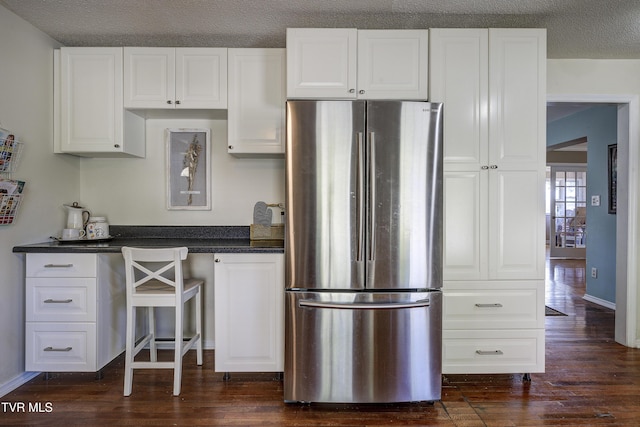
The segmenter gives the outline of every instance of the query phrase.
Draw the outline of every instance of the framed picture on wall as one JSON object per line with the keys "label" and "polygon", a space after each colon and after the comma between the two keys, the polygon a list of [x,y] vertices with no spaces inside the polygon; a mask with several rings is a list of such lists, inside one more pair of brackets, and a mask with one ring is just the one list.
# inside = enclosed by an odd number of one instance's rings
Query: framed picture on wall
{"label": "framed picture on wall", "polygon": [[197,129],[175,128],[176,129],[166,129],[167,202],[167,210],[211,210],[211,152],[210,129]]}
{"label": "framed picture on wall", "polygon": [[609,214],[616,214],[617,210],[617,144],[608,145],[608,210]]}

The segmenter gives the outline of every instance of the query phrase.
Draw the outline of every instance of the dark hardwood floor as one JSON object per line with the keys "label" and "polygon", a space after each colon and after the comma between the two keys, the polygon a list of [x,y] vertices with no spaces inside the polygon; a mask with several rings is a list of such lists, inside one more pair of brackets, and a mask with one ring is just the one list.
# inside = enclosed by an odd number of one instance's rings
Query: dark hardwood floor
{"label": "dark hardwood floor", "polygon": [[[520,375],[449,375],[444,378],[442,400],[433,404],[365,405],[291,405],[282,402],[282,382],[270,374],[247,375],[233,374],[230,382],[223,382],[222,374],[213,373],[213,351],[206,351],[204,367],[196,367],[194,354],[186,356],[181,396],[172,397],[172,370],[136,371],[132,396],[123,398],[123,357],[118,358],[104,369],[104,377],[98,381],[93,374],[56,374],[46,381],[41,375],[1,399],[0,425],[87,426],[143,425],[314,426],[414,425],[461,426],[631,426],[640,424],[640,350],[627,348],[614,342],[614,312],[584,301],[585,279],[584,262],[572,260],[550,260],[548,264],[546,304],[568,315],[547,317],[546,374],[531,374],[532,382],[523,382]],[[8,403],[24,403],[26,412],[11,412]],[[28,403],[41,405],[43,412],[29,412]]]}

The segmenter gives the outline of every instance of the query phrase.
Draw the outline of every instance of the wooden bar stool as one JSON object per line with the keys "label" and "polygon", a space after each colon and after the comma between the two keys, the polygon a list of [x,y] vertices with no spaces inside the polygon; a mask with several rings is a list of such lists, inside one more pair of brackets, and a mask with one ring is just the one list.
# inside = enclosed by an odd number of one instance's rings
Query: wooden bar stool
{"label": "wooden bar stool", "polygon": [[[122,253],[125,261],[126,275],[126,300],[127,310],[124,396],[130,396],[132,389],[133,369],[154,369],[163,368],[174,369],[173,396],[179,396],[181,387],[182,359],[184,354],[195,345],[197,354],[197,365],[202,365],[202,306],[201,289],[204,281],[199,279],[183,279],[182,261],[186,259],[188,251],[187,247],[148,249],[144,248],[122,247]],[[157,362],[154,307],[175,307],[175,324],[174,357],[172,362]],[[195,296],[196,334],[185,342],[183,341],[184,307]],[[148,316],[148,333],[136,344],[136,307],[146,307]],[[150,347],[150,361],[134,361],[135,357],[148,343]]]}

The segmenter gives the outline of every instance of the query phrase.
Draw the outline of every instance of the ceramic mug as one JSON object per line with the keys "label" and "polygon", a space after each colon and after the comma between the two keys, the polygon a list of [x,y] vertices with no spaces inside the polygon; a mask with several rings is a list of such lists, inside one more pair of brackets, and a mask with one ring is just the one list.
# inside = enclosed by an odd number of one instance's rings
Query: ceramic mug
{"label": "ceramic mug", "polygon": [[74,228],[66,228],[62,230],[62,237],[61,235],[62,240],[77,240],[85,236],[85,231],[80,229]]}

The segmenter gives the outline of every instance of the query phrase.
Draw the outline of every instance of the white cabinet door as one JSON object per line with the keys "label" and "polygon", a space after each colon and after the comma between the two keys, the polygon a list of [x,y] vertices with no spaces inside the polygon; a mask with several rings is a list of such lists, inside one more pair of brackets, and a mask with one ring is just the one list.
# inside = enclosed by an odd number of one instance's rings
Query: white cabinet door
{"label": "white cabinet door", "polygon": [[443,277],[444,281],[453,280],[473,280],[488,279],[488,252],[486,246],[489,222],[487,217],[488,205],[488,197],[487,174],[482,171],[445,171],[443,175],[444,211],[444,220]]}
{"label": "white cabinet door", "polygon": [[430,100],[434,102],[444,102],[444,139],[444,170],[480,170],[481,166],[488,164],[488,52],[488,43],[487,30],[477,29],[431,29],[430,34]]}
{"label": "white cabinet door", "polygon": [[352,29],[287,28],[287,98],[331,98],[356,99],[357,57],[357,29]]}
{"label": "white cabinet door", "polygon": [[489,29],[489,94],[490,164],[495,164],[501,169],[519,170],[526,169],[537,169],[545,163],[546,147],[544,143],[546,139],[546,34],[544,30],[534,29]]}
{"label": "white cabinet door", "polygon": [[63,150],[71,151],[80,149],[84,151],[121,151],[122,137],[122,48],[61,48],[61,139]]}
{"label": "white cabinet door", "polygon": [[283,372],[284,360],[284,254],[225,254],[215,254],[214,286],[215,310],[215,372]]}
{"label": "white cabinet door", "polygon": [[227,107],[227,48],[166,48],[126,47],[124,51],[124,108],[139,109],[223,109]]}
{"label": "white cabinet door", "polygon": [[175,48],[135,47],[124,47],[124,108],[169,108],[175,103]]}
{"label": "white cabinet door", "polygon": [[357,84],[358,98],[365,99],[404,99],[427,100],[428,96],[428,30],[358,30],[358,77]]}
{"label": "white cabinet door", "polygon": [[228,49],[228,152],[235,155],[252,154],[284,156],[285,128],[286,79],[285,74],[285,49]]}
{"label": "white cabinet door", "polygon": [[498,169],[490,171],[489,204],[489,278],[502,280],[527,279],[544,279],[545,245],[545,197],[544,193],[545,185],[544,171],[529,170],[521,171],[508,171]]}
{"label": "white cabinet door", "polygon": [[177,48],[176,53],[176,79],[175,84],[176,108],[195,109],[227,109],[227,48]]}
{"label": "white cabinet door", "polygon": [[143,157],[145,153],[144,126],[144,118],[124,111],[123,106],[123,61],[122,48],[67,48],[63,47],[55,57],[55,62],[58,66],[55,73],[55,107],[57,111],[55,116],[58,120],[55,135],[55,152],[67,153],[90,156],[114,156],[127,155]]}

